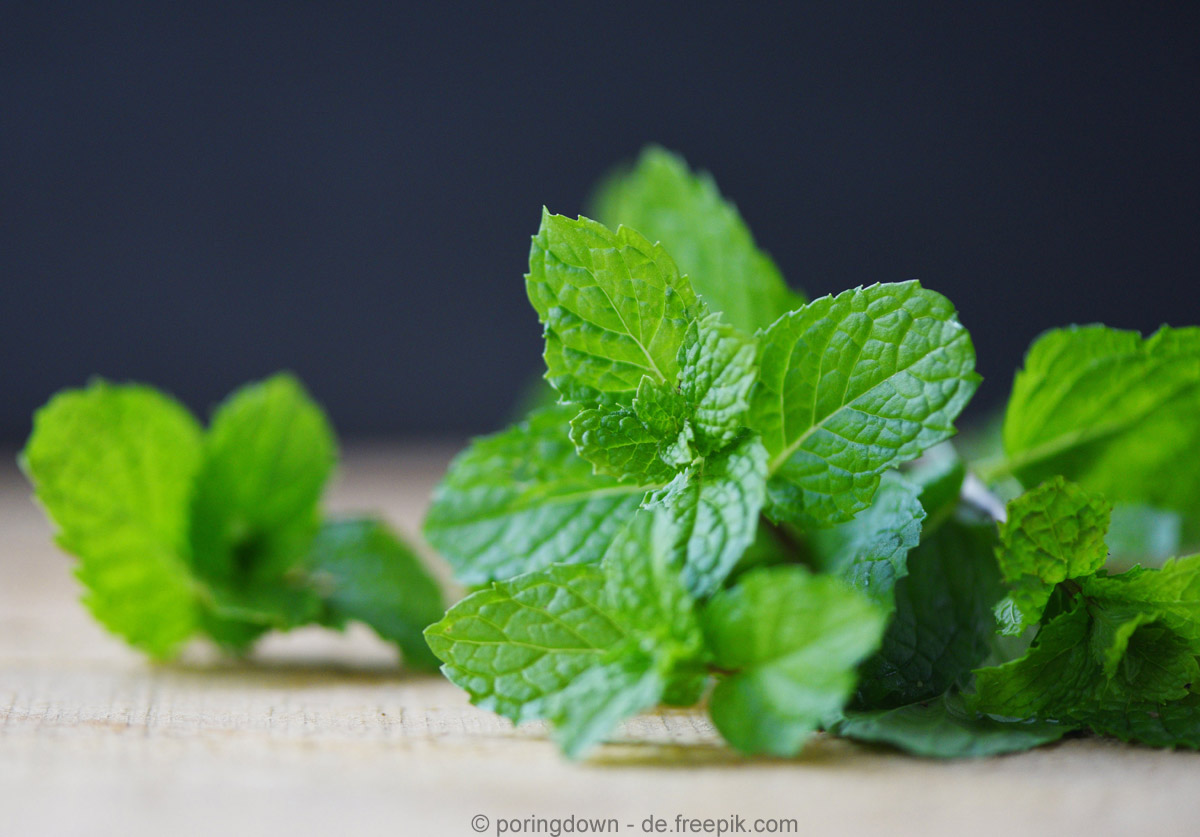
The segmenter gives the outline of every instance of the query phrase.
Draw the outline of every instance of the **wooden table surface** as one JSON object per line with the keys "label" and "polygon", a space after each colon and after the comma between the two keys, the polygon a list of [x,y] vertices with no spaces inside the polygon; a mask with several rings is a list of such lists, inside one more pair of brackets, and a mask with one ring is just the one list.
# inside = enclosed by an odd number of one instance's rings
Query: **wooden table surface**
{"label": "wooden table surface", "polygon": [[[674,710],[640,717],[584,764],[563,761],[537,725],[519,728],[468,705],[462,694],[438,677],[408,675],[397,666],[393,652],[364,629],[338,635],[314,629],[268,638],[248,663],[223,662],[203,648],[190,649],[183,663],[152,666],[97,627],[79,604],[70,562],[50,543],[48,526],[30,500],[27,488],[7,454],[0,466],[0,834],[208,835],[212,834],[471,835],[477,814],[490,819],[484,834],[496,834],[498,818],[615,817],[621,834],[642,834],[645,818],[705,817],[796,818],[802,834],[1194,834],[1200,815],[1200,754],[1153,751],[1099,740],[1072,740],[1022,755],[940,764],[818,736],[797,760],[742,760],[723,747],[702,714]],[[416,532],[430,490],[451,451],[433,445],[352,449],[328,504],[338,510],[379,511],[410,536]]]}

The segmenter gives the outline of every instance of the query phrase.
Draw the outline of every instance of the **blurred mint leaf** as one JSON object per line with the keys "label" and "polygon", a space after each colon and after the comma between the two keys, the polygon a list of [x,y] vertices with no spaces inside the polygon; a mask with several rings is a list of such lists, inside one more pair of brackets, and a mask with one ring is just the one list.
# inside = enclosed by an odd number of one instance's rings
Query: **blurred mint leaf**
{"label": "blurred mint leaf", "polygon": [[22,466],[34,486],[36,497],[55,526],[57,544],[80,560],[75,573],[85,589],[84,603],[102,625],[154,658],[169,658],[198,627],[199,613],[189,565],[188,502],[203,453],[202,429],[178,402],[146,386],[112,384],[97,380],[86,389],[64,391],[35,413],[32,434],[21,456]]}
{"label": "blurred mint leaf", "polygon": [[719,681],[710,699],[710,711],[715,724],[727,742],[743,752],[789,756],[797,753],[811,732],[829,717],[837,713],[854,689],[856,665],[877,647],[887,617],[884,610],[831,575],[815,576],[796,566],[756,569],[743,576],[735,587],[716,593],[703,614],[704,629],[716,666],[728,673]]}
{"label": "blurred mint leaf", "polygon": [[602,187],[594,202],[596,217],[612,228],[622,224],[634,228],[651,240],[661,242],[712,310],[725,313],[728,323],[747,333],[766,327],[783,314],[805,303],[803,297],[788,289],[771,258],[758,249],[751,234],[734,206],[722,197],[712,177],[705,173],[692,174],[682,158],[659,147],[648,147],[631,170],[614,175]]}
{"label": "blurred mint leaf", "polygon": [[397,644],[403,653],[406,665],[422,668],[436,668],[438,663],[423,637],[424,629],[441,618],[444,608],[441,591],[414,551],[377,519],[345,519],[327,522],[321,527],[311,548],[310,567],[313,583],[326,608],[326,620],[336,625],[347,619],[361,621],[385,639]]}
{"label": "blurred mint leaf", "polygon": [[1031,719],[1019,720],[982,715],[969,709],[958,692],[953,690],[939,697],[890,709],[866,711],[848,711],[829,727],[829,732],[863,742],[886,744],[914,755],[936,758],[977,758],[1022,751],[1058,740],[1077,727],[1069,723]]}
{"label": "blurred mint leaf", "polygon": [[1163,328],[1145,340],[1137,333],[1095,325],[1052,330],[1034,341],[1015,380],[1004,423],[1005,469],[1028,486],[1058,474],[1115,502],[1147,505],[1183,513],[1190,538],[1200,537],[1200,469],[1194,468],[1194,454],[1200,443],[1200,328]]}

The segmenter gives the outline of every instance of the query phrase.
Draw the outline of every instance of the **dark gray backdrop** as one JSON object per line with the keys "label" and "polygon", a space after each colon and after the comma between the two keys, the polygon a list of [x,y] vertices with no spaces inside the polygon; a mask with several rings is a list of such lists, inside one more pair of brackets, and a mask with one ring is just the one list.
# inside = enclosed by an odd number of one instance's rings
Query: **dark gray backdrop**
{"label": "dark gray backdrop", "polygon": [[476,432],[501,423],[516,390],[539,365],[540,331],[523,295],[522,270],[541,206],[578,213],[594,178],[653,139],[713,171],[792,282],[817,295],[871,282],[917,278],[952,297],[975,338],[985,377],[977,409],[1002,399],[1028,339],[1051,324],[1098,320],[1135,328],[1200,322],[1200,159],[1200,15],[1197,4],[952,4],[940,7],[892,4],[469,4],[425,3],[238,5],[30,3],[0,5],[0,442],[16,443],[27,433],[29,412],[59,386],[80,384],[92,373],[152,381],[204,411],[236,383],[286,366],[301,374],[347,435]]}

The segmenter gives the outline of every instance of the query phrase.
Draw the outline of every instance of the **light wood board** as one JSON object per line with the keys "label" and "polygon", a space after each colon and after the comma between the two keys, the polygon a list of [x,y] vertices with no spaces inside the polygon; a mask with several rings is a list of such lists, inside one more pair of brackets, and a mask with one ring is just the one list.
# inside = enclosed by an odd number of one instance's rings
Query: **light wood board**
{"label": "light wood board", "polygon": [[[70,561],[51,544],[47,526],[7,455],[0,467],[0,835],[109,834],[113,835],[306,834],[471,835],[474,815],[488,816],[492,835],[498,818],[612,817],[625,835],[642,834],[646,817],[690,817],[797,818],[802,834],[1192,834],[1200,820],[1200,755],[1157,751],[1098,740],[1073,740],[1026,754],[976,761],[936,763],[820,737],[795,761],[741,759],[723,747],[702,714],[680,711],[652,714],[627,723],[618,740],[581,765],[562,760],[539,726],[518,728],[468,705],[461,693],[437,677],[405,675],[390,649],[363,629],[340,635],[313,629],[269,638],[249,663],[224,662],[202,649],[191,649],[183,663],[152,666],[97,627],[79,604]],[[337,510],[379,511],[409,536],[416,534],[429,490],[452,452],[446,447],[409,445],[352,449],[329,504]]]}

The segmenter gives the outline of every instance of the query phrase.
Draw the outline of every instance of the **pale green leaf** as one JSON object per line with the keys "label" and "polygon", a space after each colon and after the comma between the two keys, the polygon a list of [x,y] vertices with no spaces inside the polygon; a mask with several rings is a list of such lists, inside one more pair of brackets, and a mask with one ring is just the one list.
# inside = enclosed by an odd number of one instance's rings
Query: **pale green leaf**
{"label": "pale green leaf", "polygon": [[221,616],[287,628],[313,619],[319,611],[319,599],[301,583],[309,549],[319,526],[319,498],[337,460],[336,440],[326,417],[293,376],[279,375],[235,391],[215,412],[205,445],[204,460],[197,477],[192,499],[190,536],[194,569],[212,590],[211,602]]}
{"label": "pale green leaf", "polygon": [[35,414],[33,432],[20,459],[38,500],[54,523],[58,545],[80,559],[76,572],[85,590],[84,602],[99,622],[154,657],[169,658],[198,627],[197,597],[188,567],[188,501],[202,454],[201,428],[183,406],[150,388],[96,381],[86,389],[61,392]]}
{"label": "pale green leaf", "polygon": [[710,453],[732,442],[744,426],[749,405],[748,396],[756,378],[756,346],[753,340],[720,320],[720,314],[714,314],[692,324],[681,351],[680,393],[691,409],[690,418],[701,452]]}

